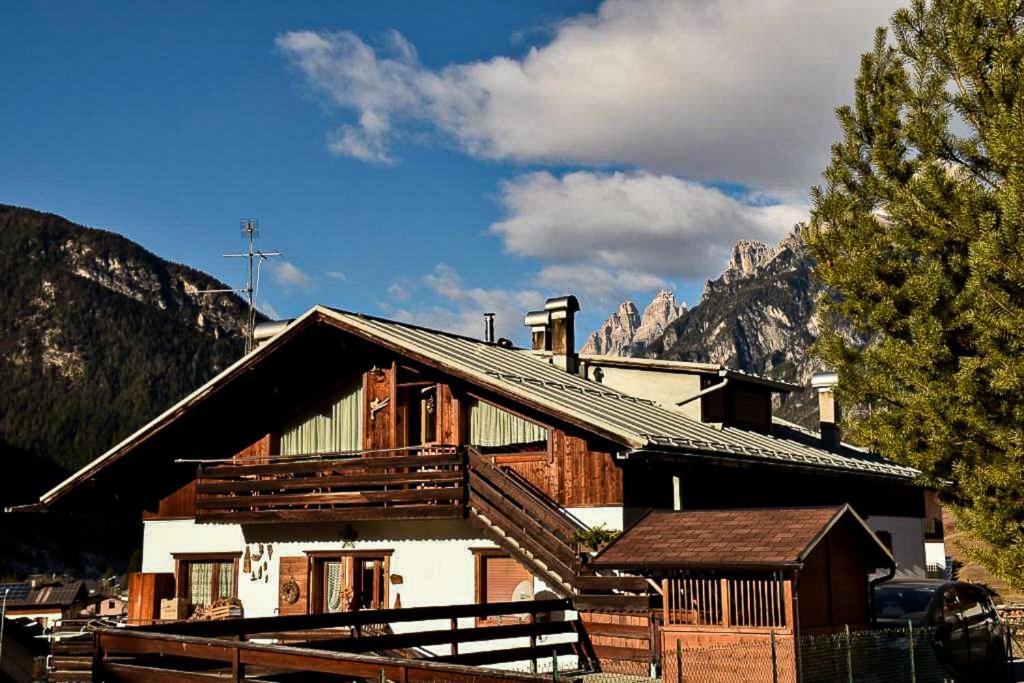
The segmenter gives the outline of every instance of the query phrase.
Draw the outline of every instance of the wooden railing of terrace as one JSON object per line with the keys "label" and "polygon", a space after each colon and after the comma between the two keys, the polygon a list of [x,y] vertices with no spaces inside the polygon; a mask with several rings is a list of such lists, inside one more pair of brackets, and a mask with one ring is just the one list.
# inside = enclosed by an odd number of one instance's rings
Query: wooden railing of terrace
{"label": "wooden railing of terrace", "polygon": [[[469,681],[480,682],[550,680],[550,674],[544,677],[475,667],[516,662],[533,662],[555,656],[576,655],[585,666],[593,660],[577,620],[565,620],[559,616],[573,607],[567,599],[361,611],[342,613],[178,623],[120,629],[101,629],[94,633],[93,680],[138,681],[148,683],[163,681],[226,681],[294,679],[295,674],[333,674],[351,679],[406,681]],[[393,623],[426,622],[424,630],[363,636],[362,626]],[[458,628],[458,620],[500,615],[519,616],[509,625]],[[421,658],[387,656],[398,650],[405,652],[420,649]],[[280,645],[283,635],[301,632],[304,640],[288,639],[289,645]],[[439,620],[451,626],[439,629],[430,624]],[[471,650],[459,650],[466,642],[475,644]],[[329,632],[327,638],[315,636],[321,630]],[[441,647],[441,655],[424,649]],[[341,637],[337,630],[346,628],[350,631]]]}
{"label": "wooden railing of terrace", "polygon": [[197,476],[196,522],[238,522],[405,519],[462,517],[464,513],[464,457],[456,447],[432,445],[357,454],[321,454],[297,456],[273,456],[269,462],[251,463],[228,462],[200,466]]}
{"label": "wooden railing of terrace", "polygon": [[708,627],[778,630],[791,628],[793,621],[793,600],[792,583],[778,571],[757,574],[711,575],[696,573],[669,577],[662,580],[664,620],[665,625],[688,625]]}

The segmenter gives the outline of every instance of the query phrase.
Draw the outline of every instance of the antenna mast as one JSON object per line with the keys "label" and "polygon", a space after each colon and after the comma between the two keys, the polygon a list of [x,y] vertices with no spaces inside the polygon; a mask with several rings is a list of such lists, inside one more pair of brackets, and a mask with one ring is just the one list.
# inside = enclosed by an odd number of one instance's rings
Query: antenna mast
{"label": "antenna mast", "polygon": [[258,294],[260,273],[262,264],[270,258],[281,255],[281,251],[262,251],[255,248],[255,239],[259,234],[258,225],[256,219],[242,219],[241,224],[241,233],[247,240],[247,251],[242,253],[227,253],[222,255],[227,258],[247,258],[248,275],[245,288],[239,289],[227,289],[205,290],[201,293],[216,293],[231,292],[245,295],[248,307],[245,327],[246,337],[245,353],[247,354],[255,348],[254,334],[256,309],[255,304],[256,294]]}

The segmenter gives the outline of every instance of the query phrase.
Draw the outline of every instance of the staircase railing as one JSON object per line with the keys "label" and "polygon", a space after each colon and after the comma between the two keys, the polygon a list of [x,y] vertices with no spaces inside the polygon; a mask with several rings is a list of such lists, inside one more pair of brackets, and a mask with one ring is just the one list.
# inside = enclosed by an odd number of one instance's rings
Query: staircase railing
{"label": "staircase railing", "polygon": [[537,500],[533,494],[510,477],[507,472],[498,467],[484,457],[474,448],[467,450],[468,501],[471,512],[485,519],[514,543],[499,543],[543,574],[545,579],[566,590],[575,592],[575,580],[580,568],[577,545],[574,539],[577,528],[566,516]]}

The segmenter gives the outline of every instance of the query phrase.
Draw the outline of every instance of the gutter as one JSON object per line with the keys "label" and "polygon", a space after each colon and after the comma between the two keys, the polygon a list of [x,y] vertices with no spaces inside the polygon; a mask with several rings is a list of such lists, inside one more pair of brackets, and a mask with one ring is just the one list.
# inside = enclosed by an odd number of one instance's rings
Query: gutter
{"label": "gutter", "polygon": [[675,406],[682,406],[726,387],[729,382],[729,378],[724,370],[719,370],[719,376],[722,377],[722,381],[714,385],[705,388],[680,401],[676,402]]}

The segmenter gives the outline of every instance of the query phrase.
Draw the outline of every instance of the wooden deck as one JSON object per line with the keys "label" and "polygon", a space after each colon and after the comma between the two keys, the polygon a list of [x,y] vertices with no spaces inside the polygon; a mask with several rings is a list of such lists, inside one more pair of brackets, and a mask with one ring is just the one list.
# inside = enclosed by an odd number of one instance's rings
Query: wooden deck
{"label": "wooden deck", "polygon": [[200,467],[197,477],[196,518],[197,523],[233,523],[322,520],[354,520],[455,518],[464,516],[465,486],[465,458],[454,446],[434,447],[416,450],[407,449],[367,456],[341,455],[276,456],[272,462],[231,463]]}

